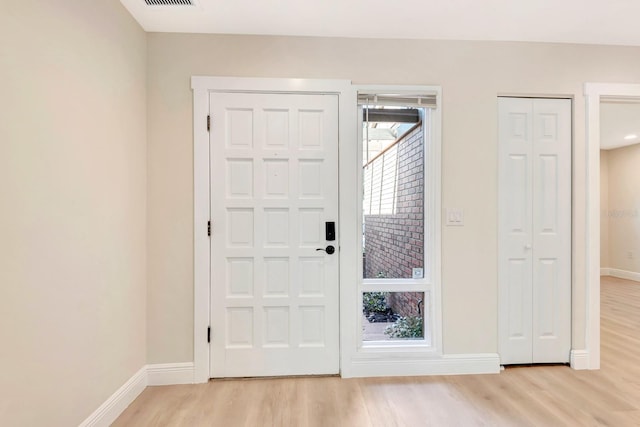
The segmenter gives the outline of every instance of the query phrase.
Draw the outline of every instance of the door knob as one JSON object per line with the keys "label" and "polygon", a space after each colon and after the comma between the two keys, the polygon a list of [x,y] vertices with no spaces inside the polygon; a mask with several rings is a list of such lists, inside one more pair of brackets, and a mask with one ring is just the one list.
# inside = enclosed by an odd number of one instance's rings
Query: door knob
{"label": "door knob", "polygon": [[329,245],[325,248],[317,248],[316,251],[324,251],[328,254],[330,255],[334,253],[335,251],[335,250],[334,246],[330,245]]}
{"label": "door knob", "polygon": [[527,251],[528,250],[532,249],[532,245],[530,244],[525,244],[524,247]]}

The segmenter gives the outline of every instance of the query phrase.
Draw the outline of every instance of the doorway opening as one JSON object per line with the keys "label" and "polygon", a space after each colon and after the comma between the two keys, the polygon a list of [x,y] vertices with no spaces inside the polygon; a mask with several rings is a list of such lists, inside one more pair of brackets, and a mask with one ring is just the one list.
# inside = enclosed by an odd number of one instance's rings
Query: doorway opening
{"label": "doorway opening", "polygon": [[[640,273],[640,191],[638,169],[640,162],[640,99],[619,99],[603,98],[600,103],[600,263],[602,302],[601,319],[604,348],[602,353],[603,365],[618,362],[613,357],[619,357],[627,339],[635,339],[636,331],[634,327],[628,327],[627,320],[633,317],[638,307],[636,296],[640,289]],[[616,350],[610,351],[613,346]]]}
{"label": "doorway opening", "polygon": [[616,99],[603,99],[600,104],[600,187],[601,191],[600,248],[601,275],[640,281],[640,189],[637,185],[638,180],[637,167],[640,162],[640,100]]}
{"label": "doorway opening", "polygon": [[587,210],[585,237],[585,245],[586,309],[586,318],[585,351],[575,351],[572,355],[572,366],[577,369],[600,369],[600,311],[601,241],[602,206],[601,201],[601,164],[600,152],[601,148],[602,106],[602,101],[640,101],[640,85],[633,84],[586,83],[585,88],[587,103],[586,117],[587,127],[587,180],[586,184]]}

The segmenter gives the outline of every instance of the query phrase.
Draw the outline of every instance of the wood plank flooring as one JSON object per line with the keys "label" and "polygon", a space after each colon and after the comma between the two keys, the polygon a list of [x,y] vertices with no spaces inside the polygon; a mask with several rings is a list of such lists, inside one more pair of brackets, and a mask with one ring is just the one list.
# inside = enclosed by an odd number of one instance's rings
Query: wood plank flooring
{"label": "wood plank flooring", "polygon": [[147,388],[113,425],[116,426],[331,426],[569,426],[640,426],[640,283],[607,277],[602,280],[602,339],[601,371],[575,371],[563,366],[550,366],[509,368],[498,375],[482,375],[356,379],[324,378],[270,379],[212,381],[207,384]]}

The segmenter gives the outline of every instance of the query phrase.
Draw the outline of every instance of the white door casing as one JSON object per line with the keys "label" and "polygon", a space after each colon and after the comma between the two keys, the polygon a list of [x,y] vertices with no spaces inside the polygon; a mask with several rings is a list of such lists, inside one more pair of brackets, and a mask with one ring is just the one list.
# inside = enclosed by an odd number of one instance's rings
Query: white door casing
{"label": "white door casing", "polygon": [[571,340],[571,101],[564,99],[499,98],[499,351],[502,364],[537,363],[564,363],[569,361]]}
{"label": "white door casing", "polygon": [[600,368],[600,217],[601,213],[600,196],[600,103],[603,98],[633,98],[640,99],[640,84],[610,83],[585,83],[584,92],[586,98],[587,148],[587,166],[586,195],[587,199],[585,233],[586,244],[585,259],[586,295],[585,301],[586,339],[586,347],[581,353],[585,358],[576,363],[578,369],[590,369],[594,370]]}
{"label": "white door casing", "polygon": [[339,318],[338,253],[331,255],[317,249],[332,245],[339,249],[338,241],[325,241],[325,221],[338,221],[338,97],[334,95],[271,94],[263,93],[212,93],[210,97],[212,124],[210,136],[211,206],[212,231],[211,242],[211,347],[210,372],[212,377],[230,377],[323,374],[334,374],[339,372]]}

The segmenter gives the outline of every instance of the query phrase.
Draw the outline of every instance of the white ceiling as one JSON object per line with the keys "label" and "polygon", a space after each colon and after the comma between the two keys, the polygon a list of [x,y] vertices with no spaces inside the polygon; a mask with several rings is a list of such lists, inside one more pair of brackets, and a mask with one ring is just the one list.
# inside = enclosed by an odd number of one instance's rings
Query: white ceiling
{"label": "white ceiling", "polygon": [[[600,108],[601,146],[602,149],[612,149],[634,144],[640,143],[640,102],[602,102]],[[631,139],[624,139],[628,135],[635,135],[638,137]]]}
{"label": "white ceiling", "polygon": [[638,24],[640,13],[640,1],[636,0],[233,0],[194,0],[197,6],[147,6],[144,0],[120,0],[147,32],[177,32],[208,33],[389,38],[528,41],[631,45],[640,46],[640,32]]}

